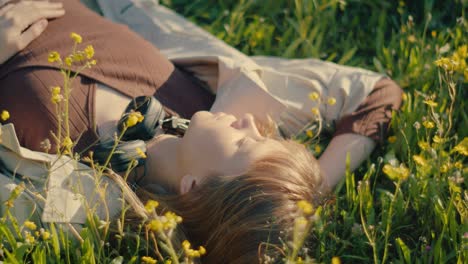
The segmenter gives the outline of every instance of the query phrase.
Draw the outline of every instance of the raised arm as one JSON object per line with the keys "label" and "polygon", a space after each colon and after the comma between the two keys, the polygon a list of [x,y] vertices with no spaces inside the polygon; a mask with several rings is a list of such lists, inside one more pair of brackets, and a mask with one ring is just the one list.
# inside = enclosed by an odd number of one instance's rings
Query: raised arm
{"label": "raised arm", "polygon": [[0,0],[0,65],[23,49],[43,32],[47,26],[47,19],[55,18],[64,15],[65,12],[62,6],[62,3],[43,1],[18,1]]}
{"label": "raised arm", "polygon": [[337,130],[329,145],[319,160],[325,180],[325,184],[329,187],[333,187],[344,177],[346,170],[346,160],[348,153],[350,158],[350,170],[352,171],[358,167],[371,153],[377,143],[382,143],[385,139],[389,124],[391,120],[392,111],[399,109],[401,102],[402,90],[394,81],[384,78],[377,82],[373,90],[365,99],[354,112],[343,117],[339,122],[337,126]]}

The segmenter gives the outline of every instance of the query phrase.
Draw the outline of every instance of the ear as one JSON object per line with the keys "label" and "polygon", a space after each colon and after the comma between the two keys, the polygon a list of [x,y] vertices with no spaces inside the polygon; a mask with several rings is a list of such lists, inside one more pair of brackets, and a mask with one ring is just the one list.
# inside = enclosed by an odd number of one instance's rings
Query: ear
{"label": "ear", "polygon": [[183,194],[187,193],[191,190],[199,183],[199,179],[196,177],[190,174],[187,174],[182,177],[180,184],[180,193]]}

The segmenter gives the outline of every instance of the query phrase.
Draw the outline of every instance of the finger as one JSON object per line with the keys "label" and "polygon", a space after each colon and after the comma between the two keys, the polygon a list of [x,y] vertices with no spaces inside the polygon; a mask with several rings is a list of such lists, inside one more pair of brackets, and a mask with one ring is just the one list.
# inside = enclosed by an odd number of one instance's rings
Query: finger
{"label": "finger", "polygon": [[43,10],[39,10],[38,14],[34,17],[36,17],[36,20],[43,18],[54,18],[62,16],[65,14],[65,10],[63,9],[47,9]]}
{"label": "finger", "polygon": [[63,2],[35,2],[36,6],[40,8],[59,8],[63,9],[64,7],[64,6]]}
{"label": "finger", "polygon": [[64,15],[66,10],[62,9],[49,9],[47,10],[37,10],[29,12],[30,15],[21,19],[18,19],[17,27],[19,28],[21,32],[26,29],[35,22],[44,19],[56,18]]}
{"label": "finger", "polygon": [[46,19],[41,19],[33,24],[25,31],[21,34],[18,40],[17,45],[17,49],[20,50],[24,49],[27,45],[39,36],[45,29],[46,28],[48,23]]}
{"label": "finger", "polygon": [[41,1],[37,1],[28,3],[26,3],[37,8],[63,8],[63,3],[61,2],[56,2]]}
{"label": "finger", "polygon": [[3,6],[9,3],[10,2],[12,1],[10,0],[0,0],[0,6]]}

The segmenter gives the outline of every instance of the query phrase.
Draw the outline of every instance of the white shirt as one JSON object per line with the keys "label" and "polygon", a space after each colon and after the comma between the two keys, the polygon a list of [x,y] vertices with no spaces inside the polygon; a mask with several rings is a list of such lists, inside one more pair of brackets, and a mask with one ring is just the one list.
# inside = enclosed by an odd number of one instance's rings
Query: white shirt
{"label": "white shirt", "polygon": [[[258,118],[263,119],[269,114],[287,136],[295,135],[315,118],[310,109],[319,107],[321,120],[329,124],[354,111],[384,75],[359,68],[340,65],[315,59],[289,59],[274,57],[248,57],[177,14],[154,1],[134,0],[117,0],[111,1],[97,0],[105,17],[117,22],[125,24],[153,44],[174,63],[193,73],[198,78],[206,82],[212,92],[217,96],[211,111],[224,111],[239,117],[246,113],[251,113]],[[309,99],[309,94],[313,92],[320,94],[323,103],[330,97],[336,98],[336,104],[332,106]]]}

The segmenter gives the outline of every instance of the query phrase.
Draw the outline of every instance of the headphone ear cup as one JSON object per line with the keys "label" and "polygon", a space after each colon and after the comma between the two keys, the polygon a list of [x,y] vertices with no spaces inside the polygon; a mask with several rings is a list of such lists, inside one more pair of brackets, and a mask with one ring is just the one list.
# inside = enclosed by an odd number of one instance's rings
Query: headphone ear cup
{"label": "headphone ear cup", "polygon": [[140,96],[135,98],[130,102],[121,118],[118,123],[118,130],[121,134],[129,117],[132,112],[140,112],[144,117],[143,121],[138,123],[132,127],[128,127],[123,136],[122,139],[127,141],[130,140],[137,140],[135,139],[148,140],[153,138],[156,133],[156,128],[161,124],[165,117],[165,112],[162,105],[155,97],[151,96]]}
{"label": "headphone ear cup", "polygon": [[[110,165],[111,169],[117,172],[123,171],[127,170],[133,161],[136,160],[140,166],[145,163],[145,159],[141,156],[140,151],[146,153],[146,143],[141,140],[133,140],[131,141],[120,141],[114,151],[110,160]],[[100,165],[104,165],[112,151],[115,141],[110,140],[101,143],[96,146],[93,151],[93,157]]]}

